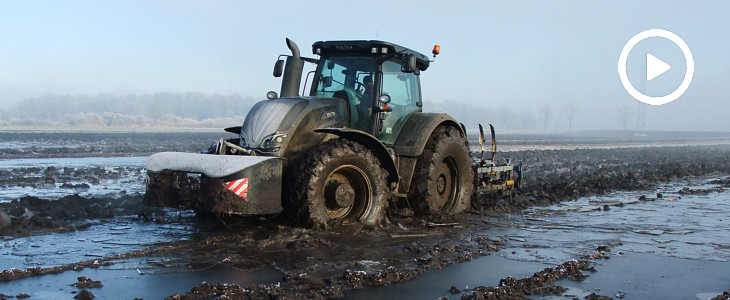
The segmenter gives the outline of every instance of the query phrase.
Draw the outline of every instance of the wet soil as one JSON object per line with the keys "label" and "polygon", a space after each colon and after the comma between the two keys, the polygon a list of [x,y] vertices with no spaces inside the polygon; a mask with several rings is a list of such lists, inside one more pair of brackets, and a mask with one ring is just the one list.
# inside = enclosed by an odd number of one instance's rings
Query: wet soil
{"label": "wet soil", "polygon": [[[706,176],[718,177],[712,187],[684,186],[674,190],[678,196],[722,192],[729,182],[722,175],[730,174],[730,145],[720,145],[553,150],[524,150],[499,154],[524,164],[525,178],[522,189],[513,195],[480,195],[474,202],[474,207],[464,214],[433,219],[403,218],[390,214],[385,226],[375,228],[353,225],[325,232],[289,226],[275,216],[240,218],[211,218],[207,220],[185,216],[170,217],[170,212],[142,207],[140,194],[125,194],[99,197],[72,194],[58,198],[25,196],[0,204],[0,233],[8,238],[95,229],[101,222],[117,222],[121,217],[133,224],[155,221],[159,224],[189,224],[194,230],[186,233],[186,238],[175,242],[149,243],[147,248],[108,255],[90,260],[79,259],[49,266],[6,270],[0,273],[0,281],[7,282],[31,276],[50,274],[86,268],[105,268],[131,258],[144,258],[138,265],[173,272],[209,269],[214,266],[226,266],[241,270],[253,270],[273,266],[284,274],[278,283],[258,284],[204,283],[190,288],[188,292],[171,295],[170,299],[205,299],[225,296],[233,299],[290,298],[320,299],[346,296],[348,291],[368,287],[379,287],[412,280],[430,270],[439,270],[455,263],[469,261],[481,256],[509,251],[509,241],[494,238],[488,229],[496,226],[492,219],[523,213],[526,208],[550,205],[589,196],[605,194],[614,191],[651,190],[663,183]],[[193,134],[181,138],[165,139],[152,133],[132,134],[121,142],[85,133],[69,136],[72,142],[62,147],[44,147],[43,142],[48,136],[41,134],[34,139],[23,139],[18,135],[10,135],[26,146],[39,141],[37,146],[2,149],[4,158],[30,157],[143,155],[160,151],[198,151],[210,140],[207,133]],[[506,277],[496,286],[481,286],[465,292],[454,286],[463,299],[518,299],[535,295],[563,294],[566,288],[551,284],[561,279],[583,281],[594,269],[594,262],[616,245],[603,241],[599,245],[587,241],[588,252],[556,262],[554,266],[520,279]],[[4,185],[45,184],[49,177],[59,182],[62,173],[49,168],[38,171],[44,174],[43,180],[24,177],[27,171],[8,169]],[[73,185],[83,186],[91,177],[76,176]],[[615,209],[614,202],[597,207],[600,212]],[[104,175],[108,179],[130,175],[119,172]],[[643,200],[659,198],[652,194]],[[598,292],[592,299],[601,299]]]}

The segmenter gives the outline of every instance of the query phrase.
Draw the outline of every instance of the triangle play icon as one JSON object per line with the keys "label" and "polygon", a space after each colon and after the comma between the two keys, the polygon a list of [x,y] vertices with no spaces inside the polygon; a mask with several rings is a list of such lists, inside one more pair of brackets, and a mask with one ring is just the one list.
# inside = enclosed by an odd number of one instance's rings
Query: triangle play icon
{"label": "triangle play icon", "polygon": [[671,65],[668,64],[651,54],[647,53],[646,56],[646,81],[650,81],[654,79],[667,71],[671,69]]}

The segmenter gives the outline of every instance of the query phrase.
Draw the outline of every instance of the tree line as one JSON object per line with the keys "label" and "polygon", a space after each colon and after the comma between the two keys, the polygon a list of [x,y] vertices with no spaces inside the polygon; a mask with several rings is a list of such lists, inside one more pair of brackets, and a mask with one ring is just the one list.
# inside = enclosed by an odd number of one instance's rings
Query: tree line
{"label": "tree line", "polygon": [[[208,127],[217,128],[237,125],[241,123],[252,106],[261,99],[236,94],[226,95],[189,92],[187,93],[168,93],[111,95],[107,94],[89,95],[47,95],[25,99],[6,109],[0,109],[0,126],[46,126],[50,125],[90,127]],[[425,112],[445,112],[472,129],[477,124],[493,124],[498,129],[521,130],[573,130],[574,120],[580,109],[574,101],[553,106],[549,103],[537,108],[525,108],[501,106],[496,107],[475,103],[449,100],[438,102],[430,102],[423,106]],[[627,114],[622,110],[617,114],[620,127],[627,129]]]}
{"label": "tree line", "polygon": [[114,95],[103,94],[93,95],[47,95],[25,99],[4,110],[0,110],[0,125],[26,126],[31,125],[57,125],[97,127],[220,127],[223,122],[228,126],[241,123],[248,111],[259,100],[237,94],[226,95],[212,94],[208,95],[197,92],[169,93]]}

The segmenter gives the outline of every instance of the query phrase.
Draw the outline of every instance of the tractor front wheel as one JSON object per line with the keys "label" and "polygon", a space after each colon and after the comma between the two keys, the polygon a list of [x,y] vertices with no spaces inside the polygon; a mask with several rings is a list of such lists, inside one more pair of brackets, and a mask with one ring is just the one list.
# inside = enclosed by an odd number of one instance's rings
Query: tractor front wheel
{"label": "tractor front wheel", "polygon": [[293,204],[298,206],[298,216],[305,225],[320,228],[336,225],[359,222],[367,224],[377,224],[382,221],[388,203],[389,189],[386,178],[387,174],[374,154],[362,144],[340,139],[334,139],[324,143],[312,151],[303,164],[296,184],[297,198]]}

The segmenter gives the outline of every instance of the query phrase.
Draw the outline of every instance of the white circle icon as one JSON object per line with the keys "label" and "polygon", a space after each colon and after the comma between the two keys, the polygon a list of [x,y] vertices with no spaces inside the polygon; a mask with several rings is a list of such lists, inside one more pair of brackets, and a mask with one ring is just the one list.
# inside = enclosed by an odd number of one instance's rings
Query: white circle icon
{"label": "white circle icon", "polygon": [[[672,32],[661,29],[650,29],[641,32],[632,37],[625,45],[620,54],[618,62],[618,74],[623,86],[630,95],[641,102],[652,105],[662,105],[673,101],[680,97],[688,88],[692,80],[694,73],[694,62],[693,57],[688,45],[677,35]],[[638,91],[630,82],[627,73],[627,61],[630,51],[640,42],[651,37],[659,37],[664,38],[672,42],[679,47],[685,57],[686,69],[684,78],[679,87],[672,92],[664,96],[648,96]],[[650,81],[668,70],[671,66],[650,54],[647,54],[647,81]]]}

